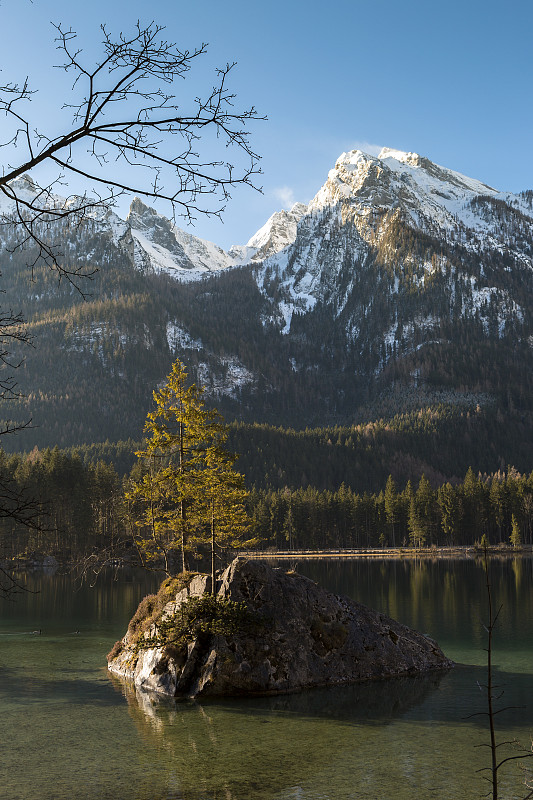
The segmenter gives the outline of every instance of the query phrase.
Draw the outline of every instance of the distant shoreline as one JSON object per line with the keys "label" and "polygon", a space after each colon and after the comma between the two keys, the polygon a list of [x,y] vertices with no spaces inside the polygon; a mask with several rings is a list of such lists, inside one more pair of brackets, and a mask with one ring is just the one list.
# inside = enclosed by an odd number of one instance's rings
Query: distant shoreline
{"label": "distant shoreline", "polygon": [[[393,548],[313,550],[241,551],[235,554],[241,557],[249,559],[287,560],[326,559],[377,559],[390,558],[409,559],[432,558],[474,558],[483,556],[483,549],[472,545],[464,546],[424,548],[411,548],[407,547]],[[506,545],[487,547],[488,556],[513,557],[533,554],[533,545],[526,545],[516,549]]]}
{"label": "distant shoreline", "polygon": [[[393,548],[373,548],[314,550],[310,549],[302,550],[264,550],[234,551],[231,556],[254,560],[265,560],[293,562],[307,560],[382,560],[387,559],[402,560],[481,559],[484,551],[480,546],[466,545],[465,546],[422,548],[403,547]],[[16,573],[39,572],[51,575],[60,570],[74,567],[72,562],[64,562],[51,557],[40,559],[32,559],[0,560],[0,568]],[[515,548],[509,545],[502,544],[486,548],[490,558],[506,559],[520,557],[533,556],[533,545],[525,545]],[[114,569],[121,568],[142,568],[138,563],[116,563],[109,566]]]}

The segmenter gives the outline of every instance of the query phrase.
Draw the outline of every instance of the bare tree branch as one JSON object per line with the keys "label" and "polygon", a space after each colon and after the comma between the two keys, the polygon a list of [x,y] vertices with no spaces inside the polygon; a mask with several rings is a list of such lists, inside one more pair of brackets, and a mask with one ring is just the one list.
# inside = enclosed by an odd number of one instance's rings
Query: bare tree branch
{"label": "bare tree branch", "polygon": [[[488,607],[488,624],[483,626],[487,634],[487,683],[478,686],[486,691],[487,711],[470,715],[471,717],[480,715],[488,717],[490,741],[479,746],[489,747],[491,754],[491,765],[477,770],[477,772],[490,772],[490,777],[483,777],[491,783],[491,791],[489,795],[493,800],[498,800],[499,792],[499,771],[502,766],[511,761],[532,757],[533,752],[523,747],[518,740],[497,742],[495,720],[496,716],[504,711],[519,708],[515,706],[508,706],[497,709],[494,704],[504,695],[503,691],[496,696],[495,689],[500,688],[494,682],[492,658],[493,654],[493,637],[495,627],[503,606],[501,605],[495,613],[493,603],[492,587],[490,581],[488,552],[485,544],[484,551],[484,568]],[[515,755],[507,756],[498,760],[498,749],[503,746],[512,746],[519,752]],[[527,780],[523,783],[528,789],[532,789]],[[525,796],[524,800],[532,796],[532,791]]]}
{"label": "bare tree branch", "polygon": [[[34,126],[24,110],[33,94],[27,83],[0,85],[0,113],[7,121],[8,134],[0,144],[10,155],[22,153],[16,164],[5,164],[0,179],[1,194],[9,203],[9,212],[0,213],[0,224],[19,226],[21,234],[17,247],[37,245],[37,259],[45,262],[61,276],[76,284],[81,272],[70,272],[61,262],[60,242],[53,238],[53,222],[68,219],[78,226],[94,209],[112,205],[125,193],[168,202],[173,218],[180,215],[190,222],[200,215],[221,216],[233,187],[241,184],[255,187],[255,177],[260,174],[259,158],[250,145],[249,123],[261,119],[255,108],[235,109],[236,96],[226,85],[235,63],[216,70],[216,82],[203,98],[197,96],[180,98],[172,91],[178,79],[184,80],[208,47],[205,43],[192,50],[182,50],[163,37],[164,28],[152,22],[143,28],[138,21],[131,35],[113,38],[105,26],[101,26],[103,54],[91,67],[84,62],[82,50],[77,47],[77,33],[59,24],[55,25],[57,48],[63,58],[58,67],[72,77],[72,99],[61,107],[72,112],[72,125],[54,135]],[[44,162],[59,167],[57,179],[45,187],[33,182],[30,193],[24,191],[19,179]],[[70,176],[83,177],[90,188],[80,197],[59,198],[54,191]],[[203,152],[220,154],[229,149],[242,162],[238,168],[225,158],[201,157]]]}
{"label": "bare tree branch", "polygon": [[[41,533],[51,532],[51,528],[46,526],[44,519],[47,513],[46,505],[38,501],[25,490],[18,487],[14,481],[4,475],[0,475],[0,520],[8,519],[17,526],[24,529]],[[25,586],[18,580],[14,569],[9,569],[6,564],[0,564],[0,598],[9,599],[15,594],[27,590]]]}

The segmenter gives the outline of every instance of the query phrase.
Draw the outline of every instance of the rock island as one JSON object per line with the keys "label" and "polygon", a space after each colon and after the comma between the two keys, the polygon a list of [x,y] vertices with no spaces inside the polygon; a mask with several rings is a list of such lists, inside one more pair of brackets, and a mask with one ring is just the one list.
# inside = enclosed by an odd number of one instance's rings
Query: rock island
{"label": "rock island", "polygon": [[220,576],[216,600],[210,594],[210,575],[195,574],[166,581],[158,594],[142,602],[123,639],[115,645],[108,657],[109,670],[133,681],[140,688],[169,696],[190,698],[231,695],[262,695],[287,693],[312,688],[415,674],[454,666],[432,639],[354,601],[331,593],[304,576],[259,562],[236,558]]}

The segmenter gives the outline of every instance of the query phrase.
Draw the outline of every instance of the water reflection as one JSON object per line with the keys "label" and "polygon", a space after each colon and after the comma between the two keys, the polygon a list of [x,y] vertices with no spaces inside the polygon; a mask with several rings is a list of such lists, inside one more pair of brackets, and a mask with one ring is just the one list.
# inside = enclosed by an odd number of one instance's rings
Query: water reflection
{"label": "water reflection", "polygon": [[291,695],[203,702],[173,700],[142,691],[129,682],[112,675],[113,686],[127,699],[129,712],[141,739],[160,752],[173,765],[167,779],[179,780],[180,797],[205,800],[222,797],[232,800],[275,797],[296,787],[315,785],[319,776],[332,770],[342,773],[350,764],[360,772],[365,768],[364,763],[358,763],[357,754],[364,742],[366,751],[369,739],[383,736],[383,727],[425,702],[439,687],[444,673],[433,673],[423,676],[317,690]]}
{"label": "water reflection", "polygon": [[[436,559],[391,559],[370,563],[362,560],[326,561],[300,561],[297,566],[298,571],[319,582],[338,594],[345,595],[377,609],[414,628],[430,635],[437,640],[447,655],[455,661],[470,661],[472,646],[477,650],[479,664],[485,662],[485,627],[487,611],[486,580],[482,559]],[[533,627],[533,558],[492,557],[489,571],[493,597],[496,607],[502,606],[496,633],[495,648],[506,649],[523,641],[525,631],[530,641]],[[524,669],[530,672],[530,660],[524,663]]]}
{"label": "water reflection", "polygon": [[[434,637],[453,660],[464,663],[447,673],[278,697],[203,703],[177,703],[158,700],[108,677],[104,655],[124,632],[138,601],[157,587],[158,577],[133,572],[99,583],[95,588],[75,586],[69,576],[28,576],[28,585],[41,593],[21,595],[15,603],[0,603],[0,709],[3,745],[0,783],[2,796],[14,800],[277,800],[384,800],[451,800],[477,798],[486,790],[476,770],[487,763],[485,718],[465,718],[484,707],[477,683],[484,683],[486,602],[483,570],[479,562],[441,561],[397,561],[299,563],[300,570],[338,594],[348,595]],[[494,655],[498,684],[505,684],[504,704],[521,707],[498,717],[500,740],[516,737],[527,743],[533,730],[533,559],[510,559],[490,563],[495,606],[503,605],[496,634]],[[509,800],[523,796],[520,771],[514,761],[506,770],[501,795]],[[41,636],[28,634],[42,628]]]}

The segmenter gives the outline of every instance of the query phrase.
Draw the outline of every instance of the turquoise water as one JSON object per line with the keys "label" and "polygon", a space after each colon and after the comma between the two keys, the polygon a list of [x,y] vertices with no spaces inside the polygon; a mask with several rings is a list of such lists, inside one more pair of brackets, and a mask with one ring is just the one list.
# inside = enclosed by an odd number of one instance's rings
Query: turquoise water
{"label": "turquoise water", "polygon": [[[290,696],[204,703],[159,701],[112,678],[105,669],[105,654],[122,634],[140,598],[157,587],[156,576],[124,574],[91,587],[76,587],[67,576],[33,578],[28,585],[39,594],[26,594],[0,606],[0,714],[3,747],[0,762],[0,797],[12,800],[236,800],[347,800],[353,798],[478,798],[489,789],[477,771],[488,763],[486,718],[468,716],[485,708],[477,682],[484,683],[484,645],[485,593],[482,567],[471,561],[300,562],[298,569],[336,592],[349,595],[433,636],[459,665],[448,673],[311,692]],[[518,738],[528,746],[533,728],[533,560],[509,560],[492,562],[491,579],[497,604],[502,606],[494,653],[498,683],[504,684],[504,705],[521,706],[498,717],[500,739]],[[501,797],[515,800],[524,794],[519,762],[511,762],[503,773]]]}

